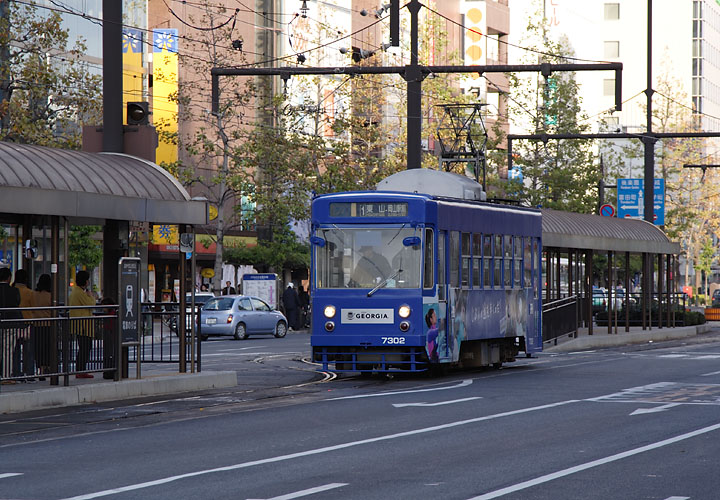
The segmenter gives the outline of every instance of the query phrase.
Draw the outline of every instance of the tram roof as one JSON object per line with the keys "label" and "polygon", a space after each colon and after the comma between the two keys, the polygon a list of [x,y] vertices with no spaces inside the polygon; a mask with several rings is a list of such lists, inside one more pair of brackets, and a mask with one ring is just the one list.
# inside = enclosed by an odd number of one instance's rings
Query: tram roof
{"label": "tram roof", "polygon": [[680,245],[676,242],[672,242],[660,228],[644,220],[618,218],[542,209],[542,229],[543,247],[548,247],[566,249],[589,249],[600,251],[665,254],[680,254]]}
{"label": "tram roof", "polygon": [[0,142],[0,213],[46,215],[56,215],[84,219],[108,219],[163,223],[207,224],[207,206],[205,201],[192,200],[182,185],[166,171],[156,164],[143,159],[119,153],[94,153],[4,142]]}

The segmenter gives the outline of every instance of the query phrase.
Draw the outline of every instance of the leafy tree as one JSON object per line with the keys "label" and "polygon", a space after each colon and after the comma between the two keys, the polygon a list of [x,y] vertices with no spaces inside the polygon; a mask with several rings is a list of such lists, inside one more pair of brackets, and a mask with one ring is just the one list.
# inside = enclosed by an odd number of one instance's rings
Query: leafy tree
{"label": "leafy tree", "polygon": [[101,242],[92,237],[103,229],[99,226],[72,226],[69,236],[68,247],[68,264],[72,267],[83,266],[88,269],[91,270],[98,266],[102,261],[103,254]]}
{"label": "leafy tree", "polygon": [[[596,206],[597,194],[594,188],[598,183],[600,174],[590,141],[578,140],[559,141],[526,141],[513,143],[513,152],[517,155],[513,162],[522,168],[524,183],[515,187],[519,199],[530,205],[586,213],[592,212]],[[545,79],[541,75],[509,74],[510,92],[513,98],[508,105],[509,113],[517,120],[527,119],[526,126],[529,132],[535,134],[584,133],[589,131],[585,115],[581,108],[581,99],[574,72],[553,73]],[[565,62],[564,56],[573,56],[568,39],[553,40],[550,35],[548,22],[540,13],[529,19],[523,46],[533,49],[537,52],[527,55],[525,64],[537,63],[538,52],[542,54],[542,61],[551,64]]]}
{"label": "leafy tree", "polygon": [[270,241],[260,240],[256,246],[250,247],[244,244],[233,247],[225,248],[224,258],[226,262],[235,265],[251,265],[261,272],[266,272],[285,268],[292,269],[306,269],[310,267],[310,252],[309,245],[298,242],[296,235],[286,227],[274,234],[274,239]]}
{"label": "leafy tree", "polygon": [[[712,243],[712,239],[708,236],[703,243],[702,246],[699,257],[695,266],[696,270],[700,272],[704,277],[704,281],[703,294],[705,294],[708,289],[708,277],[710,273],[712,264],[715,259],[715,249]],[[699,277],[699,272],[695,275]]]}
{"label": "leafy tree", "polygon": [[175,176],[196,195],[204,195],[217,210],[217,216],[211,223],[215,230],[212,236],[216,244],[213,289],[217,291],[221,290],[224,238],[228,230],[239,226],[242,222],[236,215],[234,209],[240,195],[236,188],[239,184],[234,178],[238,161],[239,148],[244,139],[242,132],[247,108],[254,95],[254,85],[250,79],[230,78],[220,78],[219,111],[211,114],[211,68],[241,65],[247,61],[243,52],[234,48],[231,43],[233,27],[231,20],[236,13],[207,1],[197,3],[195,11],[201,14],[187,18],[188,25],[212,29],[198,29],[184,40],[188,49],[179,53],[179,64],[185,68],[175,99],[179,108],[177,122],[183,124],[179,132],[172,132],[166,123],[156,123],[160,140],[178,145],[180,152],[178,162],[161,165]]}
{"label": "leafy tree", "polygon": [[91,73],[87,63],[80,58],[86,50],[85,41],[79,38],[73,46],[69,47],[69,30],[63,28],[60,14],[56,12],[39,12],[36,6],[17,2],[1,1],[0,6],[0,140],[76,149],[81,146],[81,125],[87,123],[100,123],[102,107],[100,75]]}

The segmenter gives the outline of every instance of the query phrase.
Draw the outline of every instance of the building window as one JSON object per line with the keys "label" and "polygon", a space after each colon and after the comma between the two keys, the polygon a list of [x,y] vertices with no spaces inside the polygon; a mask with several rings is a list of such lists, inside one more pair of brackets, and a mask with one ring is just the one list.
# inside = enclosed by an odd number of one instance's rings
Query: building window
{"label": "building window", "polygon": [[619,49],[619,41],[604,41],[604,58],[620,58]]}
{"label": "building window", "polygon": [[615,80],[614,78],[612,79],[604,79],[603,82],[603,95],[606,96],[614,96],[615,94]]}
{"label": "building window", "polygon": [[620,16],[620,3],[604,3],[604,20],[619,20]]}

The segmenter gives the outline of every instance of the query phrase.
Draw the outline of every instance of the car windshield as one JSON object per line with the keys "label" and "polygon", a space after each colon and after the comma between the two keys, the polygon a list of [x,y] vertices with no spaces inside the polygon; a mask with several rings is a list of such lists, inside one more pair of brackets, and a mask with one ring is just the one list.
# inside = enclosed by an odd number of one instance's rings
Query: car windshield
{"label": "car windshield", "polygon": [[335,226],[316,229],[315,234],[326,243],[322,246],[315,246],[316,277],[318,288],[372,288],[387,280],[384,286],[388,288],[419,288],[420,284],[422,251],[420,243],[414,246],[405,246],[403,240],[410,237],[421,237],[421,231],[406,226],[380,227]]}
{"label": "car windshield", "polygon": [[202,309],[205,311],[225,311],[231,309],[235,299],[233,298],[223,297],[221,298],[214,298],[208,301]]}
{"label": "car windshield", "polygon": [[[204,304],[214,297],[213,295],[195,295],[195,303],[198,304]],[[186,303],[190,304],[192,299],[192,295],[188,294],[187,296],[186,294]]]}

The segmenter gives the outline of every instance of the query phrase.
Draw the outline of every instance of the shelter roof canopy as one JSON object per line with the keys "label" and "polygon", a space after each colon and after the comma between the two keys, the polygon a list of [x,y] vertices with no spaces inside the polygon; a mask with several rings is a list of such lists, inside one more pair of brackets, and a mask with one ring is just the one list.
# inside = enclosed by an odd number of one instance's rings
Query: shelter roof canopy
{"label": "shelter roof canopy", "polygon": [[159,166],[144,159],[118,153],[92,153],[39,146],[0,142],[0,213],[46,215],[57,215],[78,218],[108,219],[163,223],[207,224],[207,206],[205,201],[192,200],[183,186],[171,175]]}

